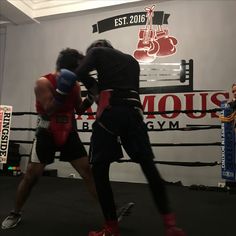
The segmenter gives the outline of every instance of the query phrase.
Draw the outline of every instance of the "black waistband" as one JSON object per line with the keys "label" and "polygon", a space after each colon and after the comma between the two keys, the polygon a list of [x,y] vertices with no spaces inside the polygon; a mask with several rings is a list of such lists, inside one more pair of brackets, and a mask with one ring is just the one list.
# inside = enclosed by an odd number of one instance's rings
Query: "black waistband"
{"label": "black waistband", "polygon": [[138,92],[137,92],[133,90],[114,90],[112,91],[111,92],[110,105],[126,105],[131,106],[138,107],[142,109],[142,106]]}

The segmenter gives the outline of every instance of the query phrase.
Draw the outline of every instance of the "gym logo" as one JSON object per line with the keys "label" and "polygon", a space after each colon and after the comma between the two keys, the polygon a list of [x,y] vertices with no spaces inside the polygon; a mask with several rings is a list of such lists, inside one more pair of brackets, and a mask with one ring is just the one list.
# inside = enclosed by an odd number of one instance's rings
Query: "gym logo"
{"label": "gym logo", "polygon": [[137,48],[134,52],[134,57],[140,62],[150,62],[154,61],[157,57],[169,56],[175,53],[176,51],[177,39],[174,37],[169,35],[168,29],[163,27],[163,23],[164,19],[162,15],[161,19],[162,17],[162,22],[157,25],[156,29],[153,28],[153,18],[155,17],[154,12],[155,5],[151,6],[153,7],[147,7],[145,8],[146,12],[146,22],[145,27],[140,29],[139,32],[139,38],[137,46]]}
{"label": "gym logo", "polygon": [[154,11],[155,5],[145,8],[145,12],[139,12],[124,14],[104,19],[98,22],[92,26],[93,30],[93,33],[102,33],[107,31],[124,27],[139,25],[144,25],[144,28],[139,29],[138,38],[138,42],[135,50],[133,56],[140,62],[153,62],[157,57],[161,57],[168,56],[175,54],[176,50],[176,46],[178,42],[174,36],[169,35],[169,31],[167,27],[168,21],[170,14],[167,14],[162,11]]}
{"label": "gym logo", "polygon": [[167,14],[162,11],[154,11],[155,5],[145,8],[145,12],[138,12],[120,15],[102,20],[93,25],[93,33],[102,33],[106,31],[115,29],[123,27],[138,25],[144,25],[144,28],[139,29],[138,37],[138,41],[136,49],[133,54],[136,59],[140,62],[150,62],[154,61],[157,57],[161,57],[173,55],[176,51],[176,46],[178,42],[174,36],[169,35],[169,31],[167,27],[168,21],[170,14]]}

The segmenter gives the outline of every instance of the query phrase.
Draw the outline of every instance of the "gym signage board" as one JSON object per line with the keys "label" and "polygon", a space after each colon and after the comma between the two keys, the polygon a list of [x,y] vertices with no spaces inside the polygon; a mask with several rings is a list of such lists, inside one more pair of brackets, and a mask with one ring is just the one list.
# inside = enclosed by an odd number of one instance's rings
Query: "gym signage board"
{"label": "gym signage board", "polygon": [[0,163],[6,163],[7,161],[8,148],[9,144],[10,132],[11,121],[12,113],[12,106],[2,105],[0,105]]}
{"label": "gym signage board", "polygon": [[[221,149],[222,153],[221,162],[221,168],[222,178],[227,180],[234,181],[235,181],[236,160],[235,151],[235,138],[234,123],[234,119],[228,121],[222,122],[221,127]],[[221,111],[223,117],[229,117],[234,112],[232,108],[229,107],[226,101],[221,102],[222,113]]]}

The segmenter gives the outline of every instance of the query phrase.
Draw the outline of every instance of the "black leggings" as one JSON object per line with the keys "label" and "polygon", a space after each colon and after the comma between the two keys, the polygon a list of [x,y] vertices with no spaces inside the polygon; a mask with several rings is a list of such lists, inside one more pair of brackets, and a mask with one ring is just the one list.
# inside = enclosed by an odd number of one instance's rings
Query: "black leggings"
{"label": "black leggings", "polygon": [[[104,216],[106,220],[117,220],[116,210],[113,193],[110,182],[109,177],[109,171],[110,163],[94,163],[92,169],[96,186],[98,196],[99,200]],[[156,205],[158,209],[161,214],[166,214],[171,212],[169,205],[168,197],[166,191],[165,184],[159,173],[158,169],[157,169],[153,160],[148,158],[146,160],[139,163],[146,178],[149,184],[150,189]]]}

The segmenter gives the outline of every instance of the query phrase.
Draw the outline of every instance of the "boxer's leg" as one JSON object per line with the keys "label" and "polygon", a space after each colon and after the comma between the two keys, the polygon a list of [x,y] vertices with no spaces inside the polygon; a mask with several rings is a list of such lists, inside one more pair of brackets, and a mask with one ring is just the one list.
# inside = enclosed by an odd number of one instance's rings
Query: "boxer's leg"
{"label": "boxer's leg", "polygon": [[19,213],[20,212],[32,189],[34,187],[38,180],[41,176],[44,170],[46,164],[36,163],[29,163],[27,169],[26,173],[24,174],[22,179],[18,186],[16,196],[14,211],[17,213]]}
{"label": "boxer's leg", "polygon": [[124,148],[133,161],[139,163],[146,178],[149,185],[150,190],[156,206],[160,213],[162,217],[165,228],[165,236],[186,236],[183,230],[176,227],[176,221],[175,216],[172,212],[172,210],[169,205],[169,201],[167,192],[165,184],[153,160],[154,156],[151,146],[145,123],[144,123],[142,118],[136,110],[130,108],[129,115],[129,124],[127,127],[128,131],[121,136],[121,140]]}
{"label": "boxer's leg", "polygon": [[21,211],[27,199],[28,198],[33,187],[36,183],[39,178],[42,174],[45,166],[45,164],[37,163],[29,163],[27,169],[27,170],[19,184],[17,189],[16,196],[14,204],[14,208],[9,215],[5,219],[2,223],[2,229],[6,229],[16,227],[21,220]]}
{"label": "boxer's leg", "polygon": [[101,207],[105,219],[105,223],[102,230],[95,232],[97,231],[91,231],[88,236],[104,236],[102,235],[111,236],[120,236],[118,224],[118,216],[117,218],[115,203],[112,189],[109,178],[109,170],[110,164],[108,163],[94,163],[92,168],[96,186],[97,190],[98,197]]}
{"label": "boxer's leg", "polygon": [[89,162],[89,160],[87,156],[85,156],[78,159],[76,159],[70,162],[71,164],[77,172],[78,172],[85,182],[87,187],[89,191],[93,197],[93,198],[97,200],[97,194],[95,185],[93,177],[91,168]]}
{"label": "boxer's leg", "polygon": [[116,208],[112,188],[110,183],[109,174],[110,163],[116,159],[121,157],[122,154],[121,147],[116,136],[110,132],[102,126],[96,121],[93,125],[93,131],[91,139],[90,153],[90,157],[94,179],[101,208],[104,216],[105,222],[103,229],[97,232],[95,231],[91,231],[88,236],[100,236],[104,235],[111,236],[119,236],[118,217],[117,219]]}
{"label": "boxer's leg", "polygon": [[27,167],[26,173],[23,176],[17,188],[16,195],[14,203],[14,208],[9,215],[3,221],[1,226],[3,230],[4,229],[12,228],[17,226],[21,219],[21,211],[24,205],[30,194],[32,189],[37,182],[39,178],[42,174],[46,165],[53,162],[55,152],[54,151],[52,143],[42,132],[34,142],[32,146],[30,161]]}

